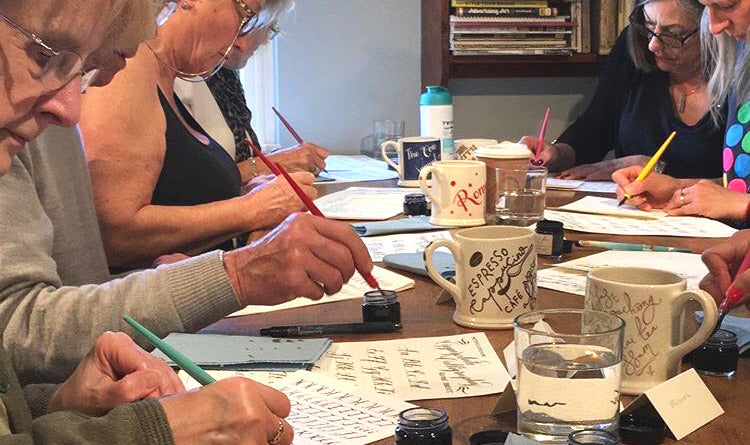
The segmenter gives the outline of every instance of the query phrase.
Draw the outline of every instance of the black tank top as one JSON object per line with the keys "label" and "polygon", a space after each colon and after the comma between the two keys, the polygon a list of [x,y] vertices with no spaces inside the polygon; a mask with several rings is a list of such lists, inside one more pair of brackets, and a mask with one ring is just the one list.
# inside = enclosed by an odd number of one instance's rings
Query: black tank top
{"label": "black tank top", "polygon": [[[152,196],[152,205],[164,205],[185,206],[203,204],[232,198],[239,195],[241,187],[241,175],[233,159],[218,143],[211,138],[193,118],[175,94],[174,99],[181,116],[192,128],[206,136],[209,141],[208,147],[194,137],[182,123],[159,88],[158,94],[166,119],[166,150],[162,169]],[[231,239],[215,248],[231,249],[234,245]]]}

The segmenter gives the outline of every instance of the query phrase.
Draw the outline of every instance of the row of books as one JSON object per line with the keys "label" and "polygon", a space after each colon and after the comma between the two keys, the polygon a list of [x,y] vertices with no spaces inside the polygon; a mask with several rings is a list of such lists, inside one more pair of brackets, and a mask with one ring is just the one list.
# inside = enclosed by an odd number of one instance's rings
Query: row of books
{"label": "row of books", "polygon": [[575,53],[589,53],[608,54],[627,22],[634,0],[451,0],[450,45],[453,55],[569,55]]}

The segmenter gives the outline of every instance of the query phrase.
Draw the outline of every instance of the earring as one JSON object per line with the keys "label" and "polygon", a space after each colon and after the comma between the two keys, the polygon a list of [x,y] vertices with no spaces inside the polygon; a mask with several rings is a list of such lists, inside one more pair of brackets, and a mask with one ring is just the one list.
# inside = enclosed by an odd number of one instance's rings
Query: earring
{"label": "earring", "polygon": [[181,4],[181,8],[184,10],[188,10],[192,8],[192,6],[187,2],[182,2]]}

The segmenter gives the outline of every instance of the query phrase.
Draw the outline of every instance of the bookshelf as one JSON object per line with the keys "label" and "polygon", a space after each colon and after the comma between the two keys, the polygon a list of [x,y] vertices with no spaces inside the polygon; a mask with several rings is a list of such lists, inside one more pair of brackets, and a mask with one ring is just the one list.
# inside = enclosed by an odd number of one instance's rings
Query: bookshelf
{"label": "bookshelf", "polygon": [[448,80],[457,78],[500,77],[554,77],[593,76],[597,75],[603,58],[595,53],[575,53],[571,55],[533,55],[528,56],[516,55],[508,55],[454,56],[450,50],[450,0],[421,0],[422,12],[422,57],[421,74],[423,85],[440,84],[445,85]]}

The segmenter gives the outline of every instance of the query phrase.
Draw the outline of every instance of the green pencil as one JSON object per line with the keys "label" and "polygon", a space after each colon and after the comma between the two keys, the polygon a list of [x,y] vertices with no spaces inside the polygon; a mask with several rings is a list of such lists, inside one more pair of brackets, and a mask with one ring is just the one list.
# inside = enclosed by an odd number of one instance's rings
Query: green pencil
{"label": "green pencil", "polygon": [[202,385],[207,385],[217,381],[196,364],[173,347],[159,338],[145,327],[128,315],[124,315],[123,320],[144,336],[158,349],[177,364],[183,370]]}

